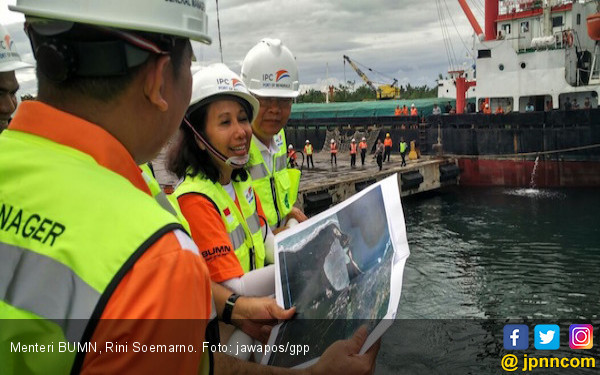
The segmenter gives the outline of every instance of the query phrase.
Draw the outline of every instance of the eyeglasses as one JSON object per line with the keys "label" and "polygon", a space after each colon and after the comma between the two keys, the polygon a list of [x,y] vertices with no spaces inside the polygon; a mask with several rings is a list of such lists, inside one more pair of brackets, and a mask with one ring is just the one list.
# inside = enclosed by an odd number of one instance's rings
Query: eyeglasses
{"label": "eyeglasses", "polygon": [[292,98],[269,97],[262,97],[256,96],[259,101],[261,107],[267,107],[276,106],[280,108],[285,107],[291,106],[292,102]]}

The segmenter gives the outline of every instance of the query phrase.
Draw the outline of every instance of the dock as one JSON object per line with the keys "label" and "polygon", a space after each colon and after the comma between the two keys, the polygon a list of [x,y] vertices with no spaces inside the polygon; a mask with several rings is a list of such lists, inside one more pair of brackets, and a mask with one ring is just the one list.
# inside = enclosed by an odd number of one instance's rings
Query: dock
{"label": "dock", "polygon": [[389,162],[384,162],[382,170],[378,170],[377,164],[372,155],[367,155],[365,166],[361,166],[360,156],[357,157],[357,166],[351,169],[349,155],[338,155],[337,166],[331,166],[329,153],[321,152],[314,155],[315,169],[302,168],[302,176],[300,184],[297,205],[310,215],[321,211],[344,200],[375,182],[397,173],[402,197],[439,189],[445,186],[458,184],[460,173],[456,159],[445,157],[424,157],[414,160],[406,160],[407,166],[401,167],[401,156],[397,154],[392,154]]}
{"label": "dock", "polygon": [[[301,166],[302,174],[296,205],[309,215],[313,215],[341,202],[375,182],[397,173],[402,197],[439,189],[445,186],[458,184],[460,175],[457,159],[450,157],[441,157],[423,156],[415,160],[406,160],[407,166],[401,167],[401,155],[392,153],[390,162],[384,162],[380,172],[372,154],[366,156],[365,165],[361,166],[360,155],[357,156],[357,167],[350,167],[350,156],[346,153],[338,153],[337,166],[332,166],[330,162],[330,156],[328,152],[316,152],[313,157],[315,168],[306,169],[306,165]],[[177,178],[165,169],[165,152],[161,152],[159,156],[153,161],[153,167],[157,180],[167,193],[171,193],[177,182]],[[302,164],[302,155],[299,155],[298,162]]]}

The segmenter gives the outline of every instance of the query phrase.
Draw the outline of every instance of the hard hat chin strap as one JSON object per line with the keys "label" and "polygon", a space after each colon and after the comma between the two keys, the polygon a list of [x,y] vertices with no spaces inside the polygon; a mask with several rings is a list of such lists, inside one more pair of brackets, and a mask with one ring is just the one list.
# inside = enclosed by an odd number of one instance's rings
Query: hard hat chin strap
{"label": "hard hat chin strap", "polygon": [[194,134],[198,139],[207,149],[211,154],[220,160],[231,166],[235,168],[243,168],[249,159],[249,153],[244,156],[235,156],[228,158],[211,145],[192,125],[186,117],[184,117],[183,122],[191,129]]}

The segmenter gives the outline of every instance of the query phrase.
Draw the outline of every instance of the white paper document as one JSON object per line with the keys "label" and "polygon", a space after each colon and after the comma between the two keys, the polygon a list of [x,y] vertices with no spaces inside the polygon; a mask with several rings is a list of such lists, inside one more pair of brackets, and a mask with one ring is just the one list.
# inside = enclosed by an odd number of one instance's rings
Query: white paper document
{"label": "white paper document", "polygon": [[397,177],[394,175],[370,186],[341,203],[275,236],[276,301],[286,309],[296,305],[297,316],[273,329],[261,363],[285,367],[305,367],[315,362],[330,344],[340,339],[347,339],[362,325],[366,325],[370,335],[359,353],[364,353],[385,331],[392,323],[396,315],[401,293],[403,270],[409,251]]}

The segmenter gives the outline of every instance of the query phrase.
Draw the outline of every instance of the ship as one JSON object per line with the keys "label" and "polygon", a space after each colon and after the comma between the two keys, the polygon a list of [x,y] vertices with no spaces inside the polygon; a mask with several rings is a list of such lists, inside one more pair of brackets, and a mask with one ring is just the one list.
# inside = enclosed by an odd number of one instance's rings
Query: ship
{"label": "ship", "polygon": [[[308,138],[313,144],[326,146],[326,136],[335,130],[342,139],[369,132],[389,133],[398,144],[400,137],[413,141],[424,157],[453,156],[461,170],[460,183],[464,185],[530,187],[557,187],[600,186],[600,110],[598,106],[600,90],[600,0],[563,1],[553,0],[485,0],[485,30],[481,29],[464,0],[458,0],[473,28],[476,37],[473,49],[475,61],[471,69],[450,71],[449,82],[438,82],[438,98],[413,101],[397,100],[383,102],[316,104],[295,104],[285,132],[289,143],[302,144]],[[414,104],[419,108],[419,116],[394,116],[394,107]],[[454,107],[452,114],[432,115],[433,105]],[[457,97],[448,104],[448,96],[455,93]]]}

